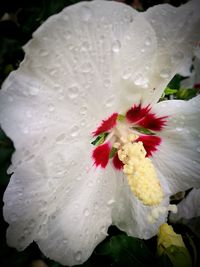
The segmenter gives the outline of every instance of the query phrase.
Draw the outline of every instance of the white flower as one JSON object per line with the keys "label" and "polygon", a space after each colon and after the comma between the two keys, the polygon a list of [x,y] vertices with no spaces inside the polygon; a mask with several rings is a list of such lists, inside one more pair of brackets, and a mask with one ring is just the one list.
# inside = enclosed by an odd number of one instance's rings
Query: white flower
{"label": "white flower", "polygon": [[[129,235],[141,238],[149,238],[157,233],[159,226],[165,221],[169,210],[174,210],[169,204],[169,196],[179,191],[200,185],[199,172],[199,96],[187,102],[174,100],[157,103],[165,87],[191,54],[193,46],[198,39],[199,22],[197,1],[178,8],[167,5],[156,6],[143,13],[139,13],[126,5],[114,2],[95,1],[83,2],[65,9],[59,14],[51,17],[33,34],[33,38],[24,48],[26,55],[19,69],[11,74],[5,82],[0,93],[0,122],[7,135],[14,141],[15,151],[9,173],[13,173],[9,184],[4,195],[4,218],[9,224],[7,235],[8,244],[22,250],[34,240],[45,255],[65,265],[75,265],[83,262],[90,256],[96,245],[106,237],[108,226],[114,224]],[[110,117],[112,118],[102,124],[108,134],[103,146],[92,146],[93,135],[101,133],[100,123]],[[108,159],[111,147],[116,147],[114,159],[117,162],[113,168],[112,159]],[[117,156],[124,164],[124,170],[118,170],[122,165]],[[127,119],[118,114],[127,115]],[[155,184],[154,189],[149,181]],[[138,179],[139,173],[143,180]],[[125,118],[121,122],[118,118]],[[132,156],[137,152],[137,157]]]}

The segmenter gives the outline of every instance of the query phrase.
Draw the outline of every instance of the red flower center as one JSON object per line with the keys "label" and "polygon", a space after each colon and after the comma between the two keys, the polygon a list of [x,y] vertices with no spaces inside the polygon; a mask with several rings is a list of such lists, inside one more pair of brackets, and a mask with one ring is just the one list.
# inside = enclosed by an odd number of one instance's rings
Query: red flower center
{"label": "red flower center", "polygon": [[158,135],[163,129],[166,125],[167,120],[167,116],[159,117],[151,111],[150,105],[143,107],[140,103],[139,105],[135,105],[128,110],[125,115],[114,113],[106,119],[102,121],[95,131],[91,134],[97,139],[91,143],[97,146],[93,151],[92,156],[95,166],[104,168],[108,165],[109,159],[112,159],[113,166],[118,170],[122,169],[123,165],[122,161],[120,161],[117,153],[118,147],[125,137],[129,134],[134,133],[139,137],[133,142],[142,142],[145,150],[146,150],[146,157],[151,157],[157,150],[162,140]]}

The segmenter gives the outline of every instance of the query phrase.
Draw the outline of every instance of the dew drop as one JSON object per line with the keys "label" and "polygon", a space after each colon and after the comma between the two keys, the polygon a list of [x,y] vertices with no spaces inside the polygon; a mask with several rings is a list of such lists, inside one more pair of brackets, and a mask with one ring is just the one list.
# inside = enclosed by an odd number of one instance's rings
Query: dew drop
{"label": "dew drop", "polygon": [[115,203],[114,199],[110,199],[107,204],[109,206]]}
{"label": "dew drop", "polygon": [[144,88],[148,87],[148,79],[144,77],[142,73],[137,73],[135,76],[134,80],[134,84],[138,86],[140,86]]}
{"label": "dew drop", "polygon": [[53,104],[49,104],[48,106],[48,110],[51,112],[55,110],[55,106]]}
{"label": "dew drop", "polygon": [[83,21],[85,21],[85,22],[90,20],[92,16],[92,13],[89,7],[83,6],[81,12],[81,16]]}
{"label": "dew drop", "polygon": [[32,116],[32,115],[31,111],[27,110],[29,111],[26,111],[26,116],[27,118],[31,118]]}
{"label": "dew drop", "polygon": [[63,239],[63,243],[66,245],[68,241],[67,239]]}
{"label": "dew drop", "polygon": [[120,41],[116,40],[117,41],[113,42],[112,46],[112,50],[114,53],[118,53],[120,51],[121,45]]}
{"label": "dew drop", "polygon": [[165,69],[162,69],[160,73],[160,77],[164,78],[168,78],[170,75],[170,70],[167,68],[163,68]]}
{"label": "dew drop", "polygon": [[48,52],[45,50],[41,50],[40,52],[40,56],[44,57],[47,56],[48,56]]}
{"label": "dew drop", "polygon": [[64,132],[63,134],[61,134],[56,138],[56,142],[59,142],[64,140],[66,136]]}
{"label": "dew drop", "polygon": [[87,113],[87,106],[83,105],[80,109],[80,114],[84,115],[84,117]]}
{"label": "dew drop", "polygon": [[79,131],[79,127],[76,125],[74,125],[71,127],[70,134],[73,138],[74,137],[78,136]]}
{"label": "dew drop", "polygon": [[22,127],[22,133],[27,134],[29,133],[29,131],[28,127],[24,127],[23,129]]}
{"label": "dew drop", "polygon": [[198,147],[197,148],[197,152],[200,152],[200,146]]}
{"label": "dew drop", "polygon": [[84,210],[84,214],[87,218],[89,215],[89,210],[87,209]]}
{"label": "dew drop", "polygon": [[105,104],[106,108],[107,106],[108,108],[113,106],[114,105],[115,97],[114,96],[110,96],[106,101]]}
{"label": "dew drop", "polygon": [[150,45],[152,41],[150,37],[147,37],[145,41],[145,45],[148,46]]}
{"label": "dew drop", "polygon": [[71,38],[72,34],[73,33],[69,30],[67,30],[65,34],[65,39],[68,40]]}
{"label": "dew drop", "polygon": [[128,69],[124,70],[123,74],[122,72],[122,77],[124,80],[128,80],[131,76],[132,75],[131,70],[129,67]]}
{"label": "dew drop", "polygon": [[79,93],[79,88],[78,87],[74,85],[75,86],[72,86],[68,88],[68,92],[69,98],[73,99],[77,97]]}
{"label": "dew drop", "polygon": [[39,89],[35,87],[31,87],[29,90],[30,95],[35,96],[39,93]]}
{"label": "dew drop", "polygon": [[83,73],[88,73],[92,71],[92,65],[91,64],[87,62],[87,63],[82,64],[81,69]]}
{"label": "dew drop", "polygon": [[95,202],[94,205],[94,210],[98,210],[99,207],[97,202]]}
{"label": "dew drop", "polygon": [[184,128],[178,127],[177,126],[176,131],[180,132],[184,130],[182,129]]}
{"label": "dew drop", "polygon": [[81,47],[81,51],[88,51],[89,49],[89,43],[86,41],[82,43]]}
{"label": "dew drop", "polygon": [[141,50],[141,53],[144,53],[146,51],[143,47]]}
{"label": "dew drop", "polygon": [[75,260],[79,262],[80,260],[81,262],[82,256],[82,252],[81,251],[77,251],[74,256]]}

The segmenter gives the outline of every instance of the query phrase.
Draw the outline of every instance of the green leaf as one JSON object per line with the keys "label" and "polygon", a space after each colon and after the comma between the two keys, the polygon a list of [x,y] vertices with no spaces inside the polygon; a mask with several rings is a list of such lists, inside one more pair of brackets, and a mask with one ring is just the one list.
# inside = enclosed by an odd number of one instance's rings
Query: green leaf
{"label": "green leaf", "polygon": [[182,88],[180,89],[179,89],[176,95],[177,99],[188,100],[194,97],[195,95],[196,97],[197,91],[196,89],[190,89]]}
{"label": "green leaf", "polygon": [[131,128],[141,133],[149,135],[155,135],[155,133],[154,133],[148,129],[141,127],[133,127]]}
{"label": "green leaf", "polygon": [[180,88],[180,84],[183,79],[183,77],[182,76],[177,74],[177,75],[174,76],[167,86],[167,88],[172,88],[170,89],[174,88],[179,89]]}
{"label": "green leaf", "polygon": [[113,147],[112,148],[110,152],[109,157],[110,159],[114,157],[118,150],[117,148]]}
{"label": "green leaf", "polygon": [[135,267],[145,267],[150,265],[155,266],[153,262],[153,258],[150,252],[146,246],[143,240],[127,236],[123,234],[117,236],[113,236],[111,239],[104,243],[99,245],[96,252],[100,255],[108,256],[118,266]]}
{"label": "green leaf", "polygon": [[91,142],[91,144],[97,146],[104,143],[105,140],[109,133],[101,133],[100,136],[99,134],[95,140]]}
{"label": "green leaf", "polygon": [[167,87],[164,92],[165,95],[172,95],[177,93],[179,91],[176,89],[172,89],[168,87]]}

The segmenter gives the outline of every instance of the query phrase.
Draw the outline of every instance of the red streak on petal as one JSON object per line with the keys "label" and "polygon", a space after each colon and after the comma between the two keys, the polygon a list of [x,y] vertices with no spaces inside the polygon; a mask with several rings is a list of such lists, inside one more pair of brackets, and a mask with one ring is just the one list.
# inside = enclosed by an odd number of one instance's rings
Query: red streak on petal
{"label": "red streak on petal", "polygon": [[196,83],[195,85],[194,83],[194,88],[196,89],[200,89],[200,83]]}
{"label": "red streak on petal", "polygon": [[162,130],[165,125],[166,127],[166,120],[167,116],[160,117],[156,117],[156,115],[152,113],[148,113],[150,114],[146,114],[146,116],[136,124],[140,125],[142,127],[152,130],[156,131],[160,131]]}
{"label": "red streak on petal", "polygon": [[126,114],[126,117],[129,122],[134,123],[138,121],[139,121],[147,115],[145,114],[148,114],[150,110],[151,109],[149,105],[145,107],[142,108],[141,103],[139,105],[135,105],[128,110]]}
{"label": "red streak on petal", "polygon": [[113,163],[114,167],[118,170],[121,170],[122,169],[124,165],[122,161],[119,159],[118,154],[114,154],[116,155],[113,157]]}
{"label": "red streak on petal", "polygon": [[102,166],[100,167],[105,168],[107,165],[109,160],[109,156],[111,148],[110,144],[108,143],[106,143],[98,146],[93,150],[92,157],[94,161],[94,164],[97,166],[95,167]]}
{"label": "red streak on petal", "polygon": [[112,129],[116,124],[117,119],[118,115],[118,113],[113,113],[108,119],[104,120],[102,120],[101,125],[97,127],[96,132],[95,130],[92,134],[94,135],[92,136],[97,136],[102,133],[105,132],[106,132]]}
{"label": "red streak on petal", "polygon": [[161,142],[161,138],[157,136],[147,135],[142,135],[138,137],[136,141],[138,141],[136,142],[142,141],[144,147],[147,153],[146,157],[148,157],[152,156],[152,155],[156,150],[157,152],[157,147],[159,146]]}

